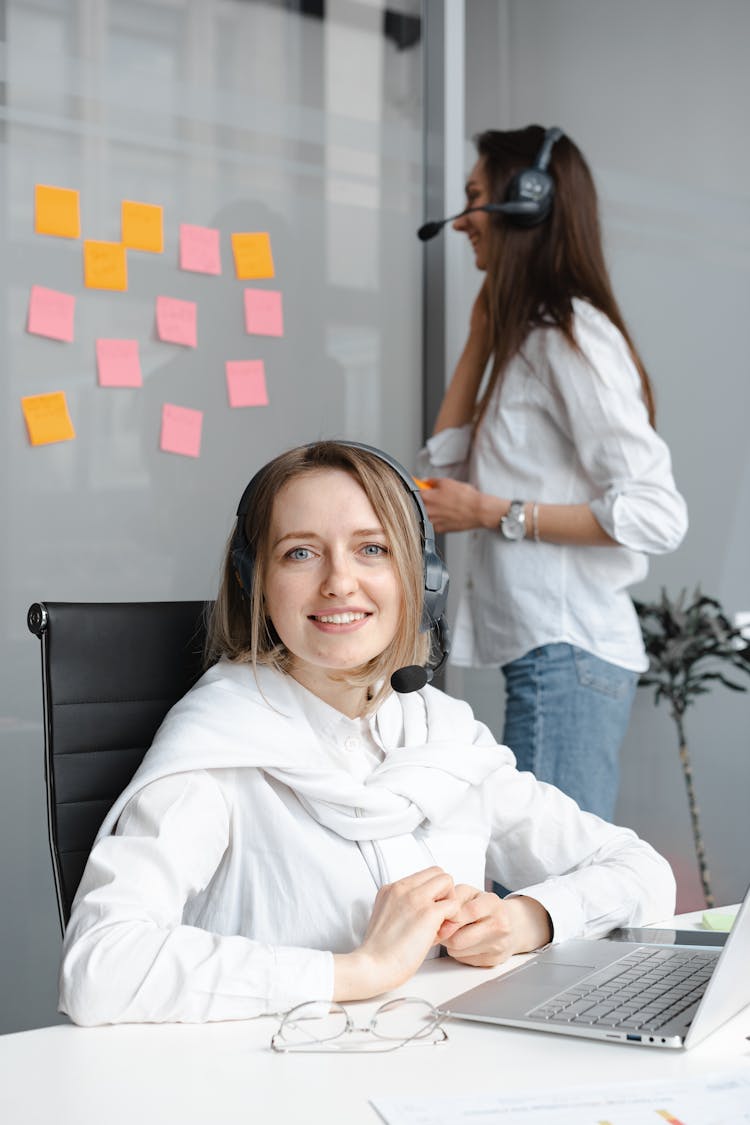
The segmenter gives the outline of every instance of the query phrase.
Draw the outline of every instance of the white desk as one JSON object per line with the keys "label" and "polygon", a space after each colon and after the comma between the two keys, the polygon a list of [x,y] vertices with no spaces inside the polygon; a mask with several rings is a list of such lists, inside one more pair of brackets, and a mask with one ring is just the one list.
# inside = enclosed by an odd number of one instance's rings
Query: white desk
{"label": "white desk", "polygon": [[[369,1097],[507,1092],[601,1083],[698,1076],[750,1062],[750,1007],[691,1051],[651,1049],[449,1020],[449,1042],[441,1047],[415,1046],[388,1054],[320,1055],[276,1055],[268,1046],[277,1021],[265,1018],[242,1022],[204,1025],[125,1026],[90,1029],[60,1026],[0,1037],[0,1121],[5,1125],[195,1125],[324,1125],[375,1125],[381,1120],[368,1103]],[[444,958],[427,962],[401,994],[420,995],[437,1004],[499,972],[470,969]],[[350,1005],[368,1012],[377,1004]]]}

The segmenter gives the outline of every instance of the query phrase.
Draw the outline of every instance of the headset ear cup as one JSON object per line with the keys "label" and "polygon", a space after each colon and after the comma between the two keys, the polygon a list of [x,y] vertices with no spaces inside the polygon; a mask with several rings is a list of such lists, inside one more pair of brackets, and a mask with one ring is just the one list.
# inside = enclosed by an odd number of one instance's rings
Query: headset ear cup
{"label": "headset ear cup", "polygon": [[435,547],[432,539],[427,539],[424,548],[424,597],[422,621],[420,627],[420,631],[425,632],[435,627],[446,611],[449,586],[449,573],[445,564]]}

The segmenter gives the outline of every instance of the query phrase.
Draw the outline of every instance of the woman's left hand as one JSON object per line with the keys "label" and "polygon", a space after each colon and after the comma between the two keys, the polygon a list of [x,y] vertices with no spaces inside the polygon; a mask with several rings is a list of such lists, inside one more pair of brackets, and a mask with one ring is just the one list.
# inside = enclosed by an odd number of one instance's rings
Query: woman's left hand
{"label": "woman's left hand", "polygon": [[462,531],[484,526],[484,510],[486,498],[480,491],[470,484],[447,478],[429,478],[426,483],[430,486],[420,494],[436,533]]}
{"label": "woman's left hand", "polygon": [[457,885],[454,894],[462,901],[459,910],[442,924],[437,936],[449,955],[459,962],[476,967],[487,968],[496,966],[515,954],[534,950],[552,941],[552,925],[546,910],[537,900],[524,896],[501,899],[498,895],[465,885]]}

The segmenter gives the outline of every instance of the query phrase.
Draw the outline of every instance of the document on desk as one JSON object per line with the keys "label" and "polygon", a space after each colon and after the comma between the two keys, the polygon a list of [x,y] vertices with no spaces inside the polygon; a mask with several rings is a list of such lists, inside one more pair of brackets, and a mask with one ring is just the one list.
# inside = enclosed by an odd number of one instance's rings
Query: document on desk
{"label": "document on desk", "polygon": [[746,1069],[712,1074],[699,1078],[579,1087],[522,1094],[494,1094],[479,1093],[474,1095],[383,1098],[371,1099],[371,1104],[387,1125],[666,1125],[750,1125],[750,1071]]}

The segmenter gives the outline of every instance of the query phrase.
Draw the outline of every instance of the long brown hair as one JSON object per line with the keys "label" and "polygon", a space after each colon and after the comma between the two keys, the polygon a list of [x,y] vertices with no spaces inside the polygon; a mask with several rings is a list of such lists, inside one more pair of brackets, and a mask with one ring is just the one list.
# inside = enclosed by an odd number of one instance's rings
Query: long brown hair
{"label": "long brown hair", "polygon": [[[528,334],[537,326],[557,326],[574,350],[581,351],[573,333],[573,298],[585,299],[607,316],[623,335],[640,376],[642,391],[651,424],[655,422],[654,396],[648,374],[627,329],[616,300],[604,258],[595,185],[585,158],[571,139],[564,135],[554,144],[547,170],[555,182],[555,194],[550,215],[538,227],[516,228],[501,214],[492,224],[486,278],[493,356],[491,374],[477,407],[475,426],[482,420],[491,395],[511,358],[520,351]],[[488,181],[492,202],[503,202],[511,176],[532,164],[543,143],[545,130],[537,124],[510,131],[487,130],[473,138]]]}
{"label": "long brown hair", "polygon": [[403,598],[398,632],[386,649],[361,668],[340,674],[343,682],[369,687],[380,684],[367,708],[373,711],[389,692],[390,675],[399,667],[424,663],[428,655],[429,635],[419,632],[424,596],[422,539],[416,507],[396,472],[376,454],[330,439],[295,448],[276,457],[263,469],[245,519],[244,532],[253,556],[252,590],[244,593],[238,582],[232,557],[233,532],[226,546],[220,589],[209,618],[205,660],[208,666],[220,658],[271,666],[287,673],[295,659],[281,642],[266,611],[265,584],[270,549],[269,536],[274,502],[280,490],[289,482],[307,474],[336,470],[347,472],[363,489],[385,531],[393,565],[401,583]]}

